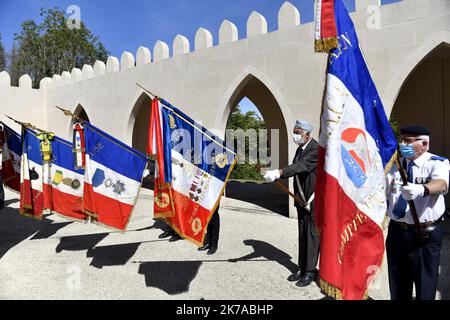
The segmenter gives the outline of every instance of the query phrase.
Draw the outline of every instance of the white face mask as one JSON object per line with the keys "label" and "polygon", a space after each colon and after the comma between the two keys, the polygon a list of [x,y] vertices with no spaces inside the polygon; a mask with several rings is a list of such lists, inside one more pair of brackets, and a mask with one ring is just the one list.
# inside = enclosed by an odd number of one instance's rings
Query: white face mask
{"label": "white face mask", "polygon": [[302,135],[296,134],[294,134],[293,137],[294,144],[295,143],[300,146],[304,144],[305,142],[305,140]]}

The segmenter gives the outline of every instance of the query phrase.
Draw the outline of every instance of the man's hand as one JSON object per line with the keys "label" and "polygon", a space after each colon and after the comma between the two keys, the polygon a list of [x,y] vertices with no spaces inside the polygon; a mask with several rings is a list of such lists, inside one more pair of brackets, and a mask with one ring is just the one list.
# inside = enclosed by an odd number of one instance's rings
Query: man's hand
{"label": "man's hand", "polygon": [[266,172],[264,176],[264,179],[269,182],[273,182],[279,179],[281,175],[279,169],[275,169],[277,170],[271,170]]}
{"label": "man's hand", "polygon": [[416,184],[408,183],[408,185],[406,186],[402,186],[401,189],[401,193],[403,198],[408,201],[416,199],[423,196],[425,190],[423,185],[421,184]]}
{"label": "man's hand", "polygon": [[151,175],[151,171],[149,169],[145,169],[143,174],[144,178],[150,176]]}

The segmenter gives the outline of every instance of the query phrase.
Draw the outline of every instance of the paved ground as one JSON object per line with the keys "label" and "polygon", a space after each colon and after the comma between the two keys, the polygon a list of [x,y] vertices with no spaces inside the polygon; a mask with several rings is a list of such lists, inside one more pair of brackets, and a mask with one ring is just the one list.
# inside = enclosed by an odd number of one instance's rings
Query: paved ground
{"label": "paved ground", "polygon": [[[180,241],[173,243],[157,238],[161,231],[152,218],[152,197],[150,192],[144,190],[126,233],[112,232],[96,225],[68,221],[56,215],[50,215],[40,222],[20,216],[17,211],[18,203],[17,195],[6,191],[8,207],[0,211],[0,299],[228,299],[320,299],[324,298],[316,284],[300,289],[285,279],[296,268],[297,246],[297,221],[280,216],[255,205],[246,204],[237,200],[223,199],[221,206],[221,235],[218,252],[213,257],[197,251],[195,246],[187,241]],[[442,274],[440,287],[442,298],[450,299],[449,276],[450,265],[449,254],[445,254],[442,260]],[[379,276],[370,294],[373,299],[389,299],[385,269]],[[447,233],[443,252],[450,252],[450,238]],[[229,259],[239,259],[231,263]]]}

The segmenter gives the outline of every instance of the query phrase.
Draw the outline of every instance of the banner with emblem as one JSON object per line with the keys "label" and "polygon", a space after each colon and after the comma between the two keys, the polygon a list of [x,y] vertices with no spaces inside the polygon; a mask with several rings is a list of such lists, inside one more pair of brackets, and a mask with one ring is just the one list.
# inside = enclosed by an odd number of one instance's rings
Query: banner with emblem
{"label": "banner with emblem", "polygon": [[0,122],[4,130],[1,132],[2,150],[2,168],[3,182],[5,186],[14,191],[19,193],[20,191],[21,156],[22,154],[21,136],[11,128],[2,122]]}
{"label": "banner with emblem", "polygon": [[213,214],[219,203],[228,178],[236,161],[236,155],[233,151],[226,148],[224,141],[163,99],[153,99],[152,104],[152,112],[149,133],[149,143],[148,154],[156,155],[154,217],[164,218],[179,235],[199,245],[203,244],[207,226]]}
{"label": "banner with emblem", "polygon": [[[336,24],[338,47],[329,52],[326,86],[321,119],[321,130],[319,140],[319,155],[315,202],[316,210],[316,223],[321,236],[321,251],[319,272],[321,289],[328,295],[338,299],[362,299],[367,297],[368,287],[381,265],[384,252],[384,241],[382,225],[386,212],[385,173],[393,163],[397,146],[397,141],[389,123],[382,104],[360,48],[354,26],[341,0],[334,0],[334,6],[330,6],[330,12],[321,12],[322,16],[333,16]],[[320,10],[327,10],[325,6]]]}
{"label": "banner with emblem", "polygon": [[75,160],[72,143],[55,136],[51,141],[51,161],[48,165],[44,165],[44,188],[45,194],[44,196],[46,209],[49,209],[68,218],[78,220],[85,220],[87,217],[83,210],[83,197],[84,175],[84,170],[74,170]]}
{"label": "banner with emblem", "polygon": [[42,219],[44,207],[43,180],[44,170],[44,157],[41,148],[41,141],[37,136],[36,132],[28,128],[22,127],[22,149],[21,164],[20,187],[20,207],[19,212],[23,215],[37,219]]}
{"label": "banner with emblem", "polygon": [[[84,187],[83,193],[84,203],[84,212],[93,217],[100,223],[119,230],[125,230],[137,200],[148,158],[144,155],[89,123],[85,122],[74,127],[78,130],[82,128],[82,134],[74,134],[75,139],[74,143],[75,161],[77,168],[85,164]],[[80,146],[84,146],[84,161],[80,161],[78,154]]]}

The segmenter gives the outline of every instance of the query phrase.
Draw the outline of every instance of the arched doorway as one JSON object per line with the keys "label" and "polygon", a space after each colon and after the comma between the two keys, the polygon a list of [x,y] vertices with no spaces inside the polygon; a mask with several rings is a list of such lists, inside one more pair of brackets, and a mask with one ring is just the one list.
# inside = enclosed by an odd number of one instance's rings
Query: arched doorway
{"label": "arched doorway", "polygon": [[450,158],[450,64],[450,44],[441,44],[429,53],[415,68],[404,83],[395,102],[391,116],[396,119],[400,127],[409,124],[420,124],[430,129],[431,137],[430,152],[435,153]]}
{"label": "arched doorway", "polygon": [[[73,114],[77,116],[81,119],[87,122],[90,122],[90,120],[85,110],[81,104],[78,104],[73,113]],[[70,122],[67,135],[69,140],[73,139],[72,138],[73,132],[73,126],[75,122],[75,119],[71,119]]]}
{"label": "arched doorway", "polygon": [[[151,107],[151,98],[146,94],[144,93],[139,96],[132,110],[131,119],[133,124],[132,139],[132,147],[137,150],[145,154],[147,153],[148,135],[149,125],[150,121]],[[152,181],[149,176],[148,178],[144,178],[143,182],[142,187],[149,189],[153,189],[153,185]],[[152,162],[149,169],[154,173],[154,166]]]}
{"label": "arched doorway", "polygon": [[81,119],[87,122],[90,122],[89,118],[84,108],[79,104],[76,109],[74,113],[76,115]]}
{"label": "arched doorway", "polygon": [[[279,168],[288,165],[288,137],[286,123],[277,100],[269,89],[262,81],[252,74],[248,74],[238,86],[232,95],[227,105],[228,107],[224,116],[225,121],[229,126],[230,116],[242,101],[247,99],[252,102],[257,109],[264,120],[268,135],[267,139],[272,147],[270,156],[271,160],[270,168]],[[289,196],[273,184],[267,184],[260,180],[254,179],[233,179],[227,184],[226,197],[233,198],[255,204],[262,207],[287,217],[289,216]],[[238,158],[248,158],[248,155],[238,155]],[[275,134],[271,134],[273,129],[278,130]],[[287,186],[287,181],[282,182]]]}
{"label": "arched doorway", "polygon": [[[433,50],[424,58],[417,65],[407,78],[402,87],[395,102],[391,115],[398,123],[399,127],[411,124],[417,124],[427,127],[430,131],[431,137],[430,148],[430,152],[443,156],[450,159],[450,48],[450,44],[442,43]],[[450,197],[446,196],[447,207],[450,207]]]}

